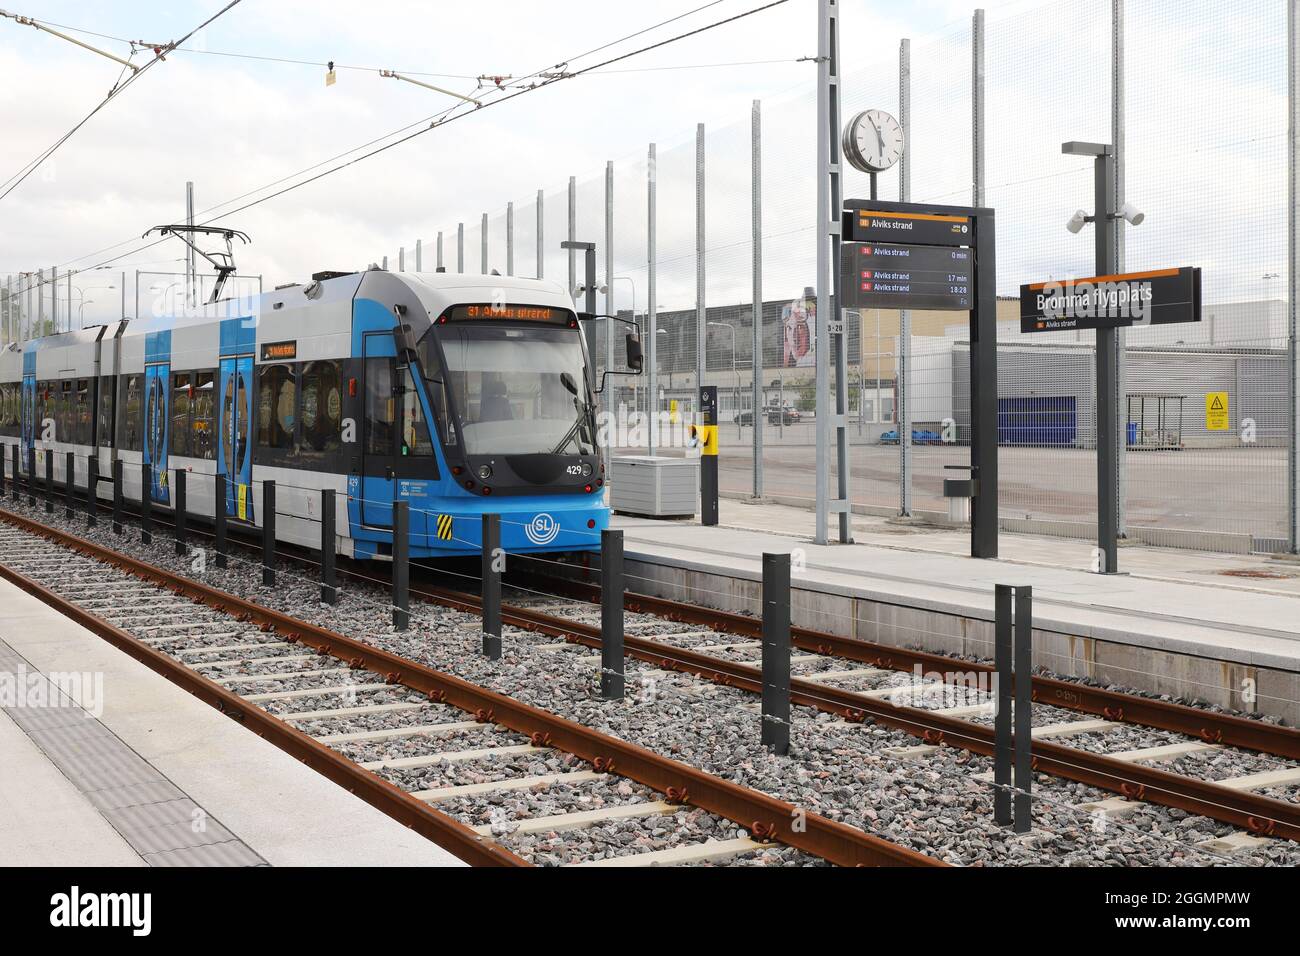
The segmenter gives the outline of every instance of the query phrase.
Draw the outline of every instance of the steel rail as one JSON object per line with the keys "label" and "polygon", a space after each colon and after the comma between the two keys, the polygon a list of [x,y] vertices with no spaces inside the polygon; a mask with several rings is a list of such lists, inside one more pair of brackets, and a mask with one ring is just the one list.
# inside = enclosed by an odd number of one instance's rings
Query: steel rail
{"label": "steel rail", "polygon": [[527,866],[531,864],[449,816],[439,812],[309,736],[193,670],[7,566],[0,564],[1,576],[227,716],[390,817],[474,866]]}
{"label": "steel rail", "polygon": [[[777,841],[843,866],[947,866],[942,861],[657,754],[376,647],[181,576],[132,557],[2,509],[1,519],[237,618],[280,633],[287,642],[303,644],[354,667],[383,675],[387,683],[399,684],[473,714],[479,721],[495,723],[529,736],[534,745],[557,748],[592,763],[597,771],[616,773],[665,794],[671,801],[695,806],[747,827],[756,839]],[[271,734],[270,722],[280,722],[201,676],[177,673],[181,665],[28,580],[37,590],[30,592],[60,609],[69,608],[73,619],[104,635],[129,653],[146,652],[152,659],[138,658],[198,696],[219,693],[221,702],[264,715],[258,723]],[[375,776],[376,782],[433,813],[413,798]],[[327,754],[329,749],[288,727],[284,728]],[[0,565],[0,572],[17,583],[20,576]],[[486,845],[484,839],[473,833],[478,845]]]}
{"label": "steel rail", "polygon": [[[1122,693],[1062,679],[1035,675],[1032,687],[1033,701],[1116,720],[1184,734],[1206,741],[1300,761],[1300,729],[1232,715],[1222,714],[1178,703]],[[941,676],[944,681],[960,680],[970,673],[993,676],[993,665],[958,660],[942,654],[891,646],[792,625],[792,644],[800,649],[845,658],[883,668]],[[678,622],[695,624],[723,632],[758,639],[761,635],[761,621],[734,612],[715,610],[639,593],[626,592],[624,608]],[[546,576],[546,587],[589,602],[599,602],[599,585]]]}
{"label": "steel rail", "polygon": [[[1040,740],[1031,741],[1033,769],[1120,794],[1126,798],[1159,804],[1226,822],[1255,834],[1300,841],[1300,805],[1101,755]],[[792,703],[836,714],[856,723],[870,718],[883,725],[908,732],[927,743],[952,745],[987,757],[994,755],[995,728],[794,677],[790,681]],[[625,634],[625,652],[664,670],[679,671],[756,694],[761,692],[760,672],[757,667]],[[601,647],[599,628],[531,610],[503,606],[504,623],[595,648]],[[413,593],[462,610],[476,611],[479,603],[473,596],[438,588],[412,588]]]}

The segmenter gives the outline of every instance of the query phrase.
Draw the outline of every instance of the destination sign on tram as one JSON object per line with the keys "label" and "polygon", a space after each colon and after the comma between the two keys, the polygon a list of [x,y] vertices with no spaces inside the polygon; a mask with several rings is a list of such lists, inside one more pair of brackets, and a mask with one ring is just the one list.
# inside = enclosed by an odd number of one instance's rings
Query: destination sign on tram
{"label": "destination sign on tram", "polygon": [[873,242],[850,242],[841,244],[842,294],[845,308],[870,308],[969,311],[974,307],[974,254],[971,249],[939,246],[923,246]]}

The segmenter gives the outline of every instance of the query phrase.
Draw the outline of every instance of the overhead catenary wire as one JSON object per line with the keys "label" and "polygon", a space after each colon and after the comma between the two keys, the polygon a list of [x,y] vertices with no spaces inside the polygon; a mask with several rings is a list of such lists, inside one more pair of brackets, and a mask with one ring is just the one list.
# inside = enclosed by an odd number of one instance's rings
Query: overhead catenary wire
{"label": "overhead catenary wire", "polygon": [[99,112],[155,65],[164,60],[165,55],[188,41],[194,34],[208,26],[242,1],[230,0],[223,8],[183,36],[180,40],[170,42],[165,46],[156,50],[154,59],[140,67],[128,78],[114,87],[105,98],[92,109],[87,115],[44,151],[5,181],[0,197],[2,201]]}
{"label": "overhead catenary wire", "polygon": [[[468,108],[463,104],[458,104],[428,118],[413,123],[338,155],[343,156],[394,136],[400,137],[323,171],[204,221],[205,225],[222,218],[240,213],[378,155],[459,119],[565,80],[573,79],[660,48],[713,30],[785,4],[789,0],[771,0],[766,3],[607,59],[582,69],[542,78],[537,83],[505,92],[479,107]],[[715,1],[595,48],[559,64],[564,65],[715,5],[723,0]],[[166,240],[160,239],[96,263],[80,271],[103,267],[154,247]],[[332,161],[327,160],[244,194],[248,196],[279,184]],[[545,74],[544,68],[522,78],[520,82]],[[210,208],[203,215],[239,200],[234,199]],[[38,287],[50,280],[31,282],[24,289]],[[61,264],[67,265],[98,254],[93,253]],[[108,251],[132,240],[125,240],[101,251]],[[240,0],[232,0],[231,7]]]}

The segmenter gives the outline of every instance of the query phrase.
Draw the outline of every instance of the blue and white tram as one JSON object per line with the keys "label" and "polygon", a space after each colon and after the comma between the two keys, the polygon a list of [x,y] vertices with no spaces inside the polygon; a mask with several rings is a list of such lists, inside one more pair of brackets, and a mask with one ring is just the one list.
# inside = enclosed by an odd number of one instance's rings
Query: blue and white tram
{"label": "blue and white tram", "polygon": [[[53,454],[56,485],[65,482],[66,452],[74,451],[77,485],[85,484],[88,455],[95,454],[101,478],[121,459],[126,499],[140,501],[143,464],[151,465],[150,498],[160,509],[172,508],[171,475],[185,470],[188,512],[213,514],[216,475],[225,475],[225,511],[231,521],[261,527],[262,481],[276,481],[276,534],[286,542],[319,547],[321,489],[335,489],[338,553],[361,558],[392,555],[393,503],[409,503],[411,557],[461,556],[479,551],[483,513],[499,513],[503,548],[514,553],[595,550],[609,519],[597,434],[592,369],[572,301],[560,285],[536,280],[438,273],[395,273],[374,269],[354,274],[321,273],[308,285],[288,286],[247,301],[225,300],[184,315],[137,318],[0,349],[0,437],[7,469],[17,445],[24,471],[34,449],[38,477],[45,474],[44,456]],[[111,484],[101,480],[98,496],[111,499]]]}

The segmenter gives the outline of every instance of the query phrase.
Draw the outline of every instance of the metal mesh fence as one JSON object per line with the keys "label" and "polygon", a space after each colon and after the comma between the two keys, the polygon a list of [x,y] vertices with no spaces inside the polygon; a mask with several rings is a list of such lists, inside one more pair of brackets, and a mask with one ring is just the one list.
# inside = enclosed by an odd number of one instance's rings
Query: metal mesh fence
{"label": "metal mesh fence", "polygon": [[[1290,419],[1287,346],[1287,75],[1285,6],[1264,0],[1227,4],[1210,0],[1059,0],[1013,4],[990,11],[984,31],[983,200],[998,216],[1000,510],[1004,527],[1091,538],[1095,532],[1097,423],[1093,333],[1019,334],[1017,295],[1020,283],[1094,275],[1093,225],[1074,235],[1063,227],[1075,208],[1092,214],[1092,160],[1060,152],[1065,141],[1121,142],[1121,194],[1146,212],[1142,225],[1122,227],[1121,268],[1202,266],[1204,321],[1198,325],[1135,328],[1124,333],[1122,392],[1124,520],[1129,536],[1156,543],[1228,550],[1277,550],[1285,545]],[[605,168],[583,170],[541,194],[514,200],[513,272],[538,275],[539,217],[544,276],[574,291],[585,275],[559,244],[570,236],[597,244],[597,311],[638,321],[654,375],[610,379],[605,399],[615,453],[648,450],[648,430],[627,427],[639,413],[656,412],[670,425],[691,418],[700,381],[719,387],[723,493],[751,494],[759,467],[766,498],[814,500],[815,406],[816,91],[812,63],[803,85],[761,104],[761,184],[754,202],[752,116],[707,127],[701,165],[693,123],[660,137],[653,166],[645,151],[615,159],[608,195]],[[969,460],[969,332],[965,313],[913,312],[906,342],[895,310],[864,310],[847,314],[852,502],[861,510],[897,514],[901,499],[897,385],[900,363],[909,363],[912,510],[924,514],[946,514],[941,482]],[[906,160],[911,201],[966,205],[973,201],[973,27],[964,21],[909,44]],[[900,109],[900,63],[886,57],[845,72],[841,120],[867,108]],[[505,201],[487,217],[488,268],[507,272]],[[464,272],[481,270],[481,214],[464,209]],[[1123,95],[1112,112],[1114,6],[1122,10]],[[755,221],[761,222],[760,362],[754,360]],[[601,319],[586,330],[594,366],[605,372],[610,323]],[[867,198],[868,177],[845,166],[844,197]],[[901,199],[898,167],[877,179],[880,199]],[[1231,427],[1207,428],[1206,405],[1222,397]],[[446,269],[457,271],[457,224],[443,228]],[[868,24],[846,16],[842,46],[849,51]],[[612,279],[606,268],[606,213],[612,217]],[[683,454],[669,432],[655,446],[660,454]],[[435,241],[424,238],[424,268],[433,269]],[[615,365],[621,364],[623,327],[614,327]],[[705,274],[703,302],[697,293],[697,264]],[[696,234],[701,194],[704,230]]]}

